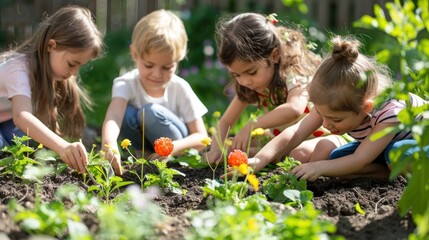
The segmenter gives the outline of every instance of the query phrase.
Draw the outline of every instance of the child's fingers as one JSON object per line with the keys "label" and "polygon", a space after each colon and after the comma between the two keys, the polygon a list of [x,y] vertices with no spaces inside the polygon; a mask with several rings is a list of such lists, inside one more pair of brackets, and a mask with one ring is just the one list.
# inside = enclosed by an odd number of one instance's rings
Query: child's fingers
{"label": "child's fingers", "polygon": [[84,156],[82,156],[79,150],[77,150],[72,151],[72,162],[74,166],[75,169],[82,173],[86,172],[85,171],[84,158]]}
{"label": "child's fingers", "polygon": [[115,158],[113,162],[112,162],[114,170],[116,174],[117,175],[121,176],[122,174],[122,170],[120,160],[117,158]]}

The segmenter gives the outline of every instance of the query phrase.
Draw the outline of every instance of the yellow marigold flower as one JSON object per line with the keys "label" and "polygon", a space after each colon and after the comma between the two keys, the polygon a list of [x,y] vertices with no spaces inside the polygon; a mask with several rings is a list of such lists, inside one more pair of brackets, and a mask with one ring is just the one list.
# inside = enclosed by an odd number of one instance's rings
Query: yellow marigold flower
{"label": "yellow marigold flower", "polygon": [[131,145],[131,141],[128,139],[124,139],[121,143],[121,147],[124,149],[126,149]]}
{"label": "yellow marigold flower", "polygon": [[253,218],[248,219],[247,221],[247,225],[248,229],[254,232],[258,232],[259,230],[259,229],[256,219],[252,217]]}
{"label": "yellow marigold flower", "polygon": [[39,144],[37,148],[39,149],[43,148],[43,144]]}
{"label": "yellow marigold flower", "polygon": [[255,191],[258,191],[259,187],[259,180],[255,177],[257,176],[253,174],[249,174],[251,175],[248,175],[247,180],[253,187]]}
{"label": "yellow marigold flower", "polygon": [[212,116],[215,118],[219,118],[221,115],[220,111],[215,111]]}
{"label": "yellow marigold flower", "polygon": [[231,146],[232,144],[232,140],[230,139],[226,139],[225,142],[226,147],[227,146]]}
{"label": "yellow marigold flower", "polygon": [[246,164],[240,164],[238,168],[238,170],[241,174],[246,175],[249,173],[248,165]]}
{"label": "yellow marigold flower", "polygon": [[211,138],[207,137],[206,137],[202,139],[201,142],[206,148],[208,145],[211,145]]}
{"label": "yellow marigold flower", "polygon": [[260,136],[264,135],[264,129],[261,128],[258,128],[254,129],[251,133],[251,135],[252,137],[256,136]]}
{"label": "yellow marigold flower", "polygon": [[213,135],[217,133],[216,128],[214,127],[210,127],[208,130],[209,134]]}

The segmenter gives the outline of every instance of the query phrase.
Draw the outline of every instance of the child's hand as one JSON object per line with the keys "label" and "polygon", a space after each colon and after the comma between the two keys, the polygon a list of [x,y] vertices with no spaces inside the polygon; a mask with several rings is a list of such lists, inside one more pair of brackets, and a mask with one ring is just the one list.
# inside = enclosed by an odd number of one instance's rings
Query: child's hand
{"label": "child's hand", "polygon": [[321,168],[322,167],[318,166],[319,161],[315,162],[304,163],[297,166],[291,170],[291,173],[295,175],[299,178],[308,180],[309,181],[315,181],[318,177],[322,175]]}
{"label": "child's hand", "polygon": [[261,169],[265,167],[266,164],[262,163],[260,159],[256,157],[252,157],[254,158],[249,158],[248,161],[248,166],[252,168],[253,168],[253,169],[255,173],[260,171]]}
{"label": "child's hand", "polygon": [[122,174],[121,161],[121,157],[117,148],[118,147],[114,148],[115,147],[108,145],[111,146],[104,149],[105,153],[105,159],[110,162],[115,172],[115,174],[121,176]]}
{"label": "child's hand", "polygon": [[85,171],[85,168],[88,163],[87,153],[85,148],[83,144],[80,142],[73,142],[75,143],[70,143],[66,145],[66,146],[60,154],[61,159],[69,166],[74,169],[82,173],[86,172]]}
{"label": "child's hand", "polygon": [[161,156],[156,153],[154,153],[150,155],[147,160],[156,160],[161,161],[168,162],[171,157],[172,157],[171,155],[167,156]]}
{"label": "child's hand", "polygon": [[204,160],[208,162],[210,164],[219,163],[222,159],[221,160],[221,155],[220,151],[212,149],[211,150],[206,153],[208,154],[204,154],[203,157],[205,158]]}
{"label": "child's hand", "polygon": [[250,126],[246,125],[234,136],[233,141],[231,148],[233,149],[237,149],[247,152],[247,147],[249,143],[250,133],[251,135],[251,130]]}

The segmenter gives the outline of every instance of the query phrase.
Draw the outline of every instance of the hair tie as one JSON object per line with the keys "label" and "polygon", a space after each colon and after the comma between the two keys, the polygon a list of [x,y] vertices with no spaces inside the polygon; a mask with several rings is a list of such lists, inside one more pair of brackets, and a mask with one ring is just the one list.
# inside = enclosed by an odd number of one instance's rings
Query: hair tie
{"label": "hair tie", "polygon": [[270,14],[266,17],[268,21],[272,23],[273,25],[279,22],[276,18],[277,14],[276,13],[272,13]]}

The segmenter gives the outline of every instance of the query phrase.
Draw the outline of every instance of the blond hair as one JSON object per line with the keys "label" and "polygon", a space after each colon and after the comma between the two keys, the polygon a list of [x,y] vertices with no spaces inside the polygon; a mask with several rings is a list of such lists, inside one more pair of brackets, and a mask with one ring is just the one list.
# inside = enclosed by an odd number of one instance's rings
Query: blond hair
{"label": "blond hair", "polygon": [[331,54],[323,60],[316,72],[308,88],[310,99],[314,104],[321,105],[328,105],[332,111],[352,111],[358,114],[362,109],[364,102],[369,99],[373,100],[384,90],[393,83],[389,75],[387,67],[378,63],[372,58],[364,55],[359,52],[360,42],[350,36],[345,37],[335,36],[332,41],[333,46]]}
{"label": "blond hair", "polygon": [[184,59],[187,53],[187,43],[188,39],[184,25],[181,19],[169,10],[160,9],[152,12],[141,19],[134,28],[132,36],[132,44],[138,54],[142,56],[151,52],[156,52],[167,51],[172,53],[174,61],[178,62]]}

